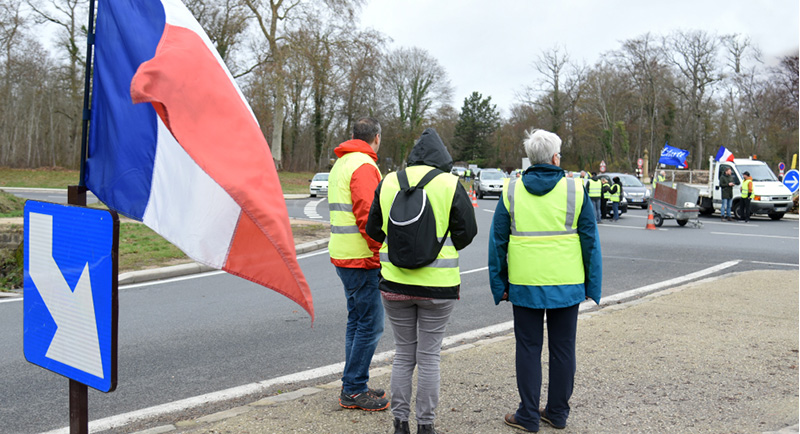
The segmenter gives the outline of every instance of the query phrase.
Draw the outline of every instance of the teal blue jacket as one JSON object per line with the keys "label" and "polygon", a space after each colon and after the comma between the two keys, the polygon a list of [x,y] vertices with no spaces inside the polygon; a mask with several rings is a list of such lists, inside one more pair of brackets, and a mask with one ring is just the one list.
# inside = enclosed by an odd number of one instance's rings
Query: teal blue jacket
{"label": "teal blue jacket", "polygon": [[[513,305],[536,309],[554,309],[572,306],[583,301],[588,297],[600,304],[602,280],[602,260],[599,236],[594,209],[587,192],[584,192],[584,198],[578,221],[578,229],[585,275],[585,280],[582,284],[531,286],[510,284],[508,280],[508,264],[507,260],[510,229],[510,215],[501,198],[498,202],[493,219],[488,253],[490,285],[496,305],[500,303],[505,292],[509,294],[509,300]],[[522,182],[528,192],[540,196],[549,192],[564,176],[563,169],[552,165],[540,164],[529,167],[522,175]]]}

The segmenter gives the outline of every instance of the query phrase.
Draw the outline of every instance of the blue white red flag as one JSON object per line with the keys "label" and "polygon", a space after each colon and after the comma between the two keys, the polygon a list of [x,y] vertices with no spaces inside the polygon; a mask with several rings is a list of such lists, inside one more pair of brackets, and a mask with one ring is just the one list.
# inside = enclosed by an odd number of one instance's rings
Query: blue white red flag
{"label": "blue white red flag", "polygon": [[98,4],[92,109],[85,184],[109,207],[146,224],[197,261],[268,287],[295,301],[314,317],[312,295],[298,263],[286,206],[270,150],[251,109],[205,32],[180,0],[100,0]]}
{"label": "blue white red flag", "polygon": [[662,151],[659,159],[659,163],[662,164],[670,165],[684,168],[688,168],[687,158],[690,152],[685,150],[670,146],[666,142]]}
{"label": "blue white red flag", "polygon": [[733,161],[734,159],[734,155],[726,148],[724,146],[720,146],[720,147],[715,157],[716,161]]}

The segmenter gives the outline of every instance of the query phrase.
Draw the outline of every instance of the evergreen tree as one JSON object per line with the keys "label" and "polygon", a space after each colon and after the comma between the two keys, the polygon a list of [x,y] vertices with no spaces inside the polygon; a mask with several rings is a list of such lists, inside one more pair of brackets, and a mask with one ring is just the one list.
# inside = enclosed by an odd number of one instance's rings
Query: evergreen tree
{"label": "evergreen tree", "polygon": [[460,160],[482,163],[491,156],[492,139],[495,131],[499,126],[499,113],[495,105],[491,103],[491,96],[484,99],[480,93],[474,92],[465,99],[458,121],[455,127],[454,144]]}

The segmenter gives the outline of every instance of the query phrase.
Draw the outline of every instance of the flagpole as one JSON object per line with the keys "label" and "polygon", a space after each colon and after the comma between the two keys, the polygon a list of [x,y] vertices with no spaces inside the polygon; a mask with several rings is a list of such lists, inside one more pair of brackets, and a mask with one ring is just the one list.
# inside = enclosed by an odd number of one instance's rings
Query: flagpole
{"label": "flagpole", "polygon": [[[89,13],[87,37],[87,47],[85,77],[84,100],[83,109],[80,160],[80,177],[78,185],[68,186],[68,204],[86,206],[86,193],[87,189],[84,182],[85,164],[87,152],[88,132],[88,124],[90,117],[89,103],[90,99],[91,65],[94,40],[94,22],[95,0],[89,0]],[[69,404],[70,434],[88,434],[88,386],[70,378],[69,383]]]}
{"label": "flagpole", "polygon": [[80,175],[79,186],[84,187],[85,164],[87,155],[88,133],[88,125],[90,118],[90,91],[92,71],[91,67],[94,41],[94,28],[95,0],[90,0],[89,5],[89,16],[88,23],[86,60],[84,97],[82,123],[81,145],[80,158]]}

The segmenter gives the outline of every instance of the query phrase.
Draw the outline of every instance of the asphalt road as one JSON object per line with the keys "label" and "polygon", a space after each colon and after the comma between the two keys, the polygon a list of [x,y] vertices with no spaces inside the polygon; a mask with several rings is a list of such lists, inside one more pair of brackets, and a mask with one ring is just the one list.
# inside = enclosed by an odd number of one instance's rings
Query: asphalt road
{"label": "asphalt road", "polygon": [[[316,317],[313,327],[302,309],[278,294],[238,278],[217,272],[181,280],[132,286],[120,288],[119,379],[117,390],[107,395],[89,389],[90,420],[94,420],[343,361],[345,306],[341,285],[325,250],[300,256],[299,261],[313,292]],[[773,221],[756,217],[750,224],[721,222],[714,218],[703,218],[704,228],[680,227],[669,219],[659,231],[645,231],[646,211],[632,210],[617,223],[606,223],[600,226],[604,265],[604,296],[679,277],[737,258],[744,262],[720,273],[753,269],[797,269],[798,259],[798,220]],[[22,301],[0,301],[0,391],[0,432],[35,433],[68,425],[68,380],[24,361],[22,346]],[[462,294],[446,333],[450,336],[511,320],[510,305],[494,306],[489,293],[486,260],[489,227],[498,199],[485,199],[475,210],[480,232],[473,244],[461,252]],[[315,209],[322,216],[327,216],[325,198],[287,200],[290,212]],[[393,346],[389,324],[377,352],[390,350]]]}

